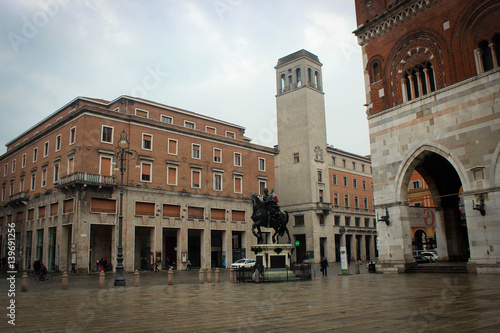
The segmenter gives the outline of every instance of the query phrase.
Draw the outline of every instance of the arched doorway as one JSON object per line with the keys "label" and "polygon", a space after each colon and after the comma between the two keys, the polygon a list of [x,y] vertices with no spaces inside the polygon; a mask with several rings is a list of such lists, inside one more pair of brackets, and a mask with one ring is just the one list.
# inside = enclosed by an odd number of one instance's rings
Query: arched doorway
{"label": "arched doorway", "polygon": [[[432,198],[433,207],[421,207],[424,208],[429,208],[433,210],[431,215],[435,216],[435,234],[434,239],[438,239],[437,249],[440,259],[452,261],[467,261],[470,257],[468,233],[466,219],[462,209],[460,197],[462,186],[461,180],[454,166],[444,157],[437,152],[433,152],[428,150],[423,150],[413,159],[405,173],[404,179],[407,179],[402,184],[402,194],[404,198],[408,198],[411,175],[416,171],[421,175],[427,185]],[[423,235],[416,231],[413,243],[423,239]],[[411,224],[412,220],[410,218],[410,227],[419,227]],[[426,246],[422,243],[422,249]],[[414,244],[418,248],[418,244]]]}
{"label": "arched doorway", "polygon": [[413,242],[414,251],[422,251],[427,249],[425,248],[424,248],[427,244],[427,236],[424,230],[420,229],[417,229],[415,233]]}

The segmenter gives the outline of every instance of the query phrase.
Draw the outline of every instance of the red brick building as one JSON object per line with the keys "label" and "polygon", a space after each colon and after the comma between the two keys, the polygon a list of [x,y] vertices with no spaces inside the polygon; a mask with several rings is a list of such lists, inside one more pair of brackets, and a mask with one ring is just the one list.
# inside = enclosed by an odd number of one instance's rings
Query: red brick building
{"label": "red brick building", "polygon": [[35,259],[42,259],[50,269],[74,267],[81,271],[95,271],[97,259],[106,258],[112,270],[115,264],[117,241],[117,223],[120,173],[116,168],[117,159],[115,148],[119,143],[122,132],[126,133],[131,148],[137,152],[127,157],[124,178],[124,232],[123,241],[125,269],[130,271],[151,264],[156,257],[164,264],[167,258],[181,268],[190,260],[194,266],[209,267],[226,265],[246,255],[246,251],[255,241],[251,234],[251,193],[261,193],[263,187],[274,187],[274,149],[252,144],[244,134],[244,127],[185,110],[129,96],[121,96],[111,102],[97,99],[78,97],[8,143],[6,153],[0,157],[1,172],[0,244],[1,256],[7,256],[7,223],[15,223],[17,265],[27,270]]}
{"label": "red brick building", "polygon": [[434,219],[439,259],[457,262],[466,262],[470,272],[499,273],[498,252],[493,249],[500,247],[500,233],[497,226],[500,203],[499,187],[500,133],[498,126],[500,112],[498,100],[500,88],[500,3],[495,0],[355,0],[358,27],[355,33],[362,48],[373,173],[375,208],[379,216],[386,216],[387,223],[378,225],[379,270],[403,272],[414,264],[412,250],[412,221],[408,198],[412,175],[416,171],[423,177],[436,209]]}

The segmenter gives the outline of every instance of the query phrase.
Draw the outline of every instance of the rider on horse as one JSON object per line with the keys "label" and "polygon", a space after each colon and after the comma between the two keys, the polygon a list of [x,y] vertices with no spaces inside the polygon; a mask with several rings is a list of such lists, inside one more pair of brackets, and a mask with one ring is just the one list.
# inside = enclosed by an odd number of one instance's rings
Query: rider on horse
{"label": "rider on horse", "polygon": [[267,188],[264,188],[263,203],[265,208],[267,212],[267,227],[270,228],[272,224],[271,223],[271,219],[276,218],[278,217],[280,210],[280,209],[277,203],[274,198],[274,196],[269,194],[268,192],[269,192]]}

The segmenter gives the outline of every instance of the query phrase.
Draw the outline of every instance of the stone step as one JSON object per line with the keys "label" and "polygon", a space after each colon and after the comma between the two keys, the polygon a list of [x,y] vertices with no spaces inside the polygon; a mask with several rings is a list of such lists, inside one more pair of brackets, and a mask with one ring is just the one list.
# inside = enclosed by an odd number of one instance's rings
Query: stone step
{"label": "stone step", "polygon": [[468,273],[467,268],[465,265],[418,265],[407,269],[408,274],[409,273]]}

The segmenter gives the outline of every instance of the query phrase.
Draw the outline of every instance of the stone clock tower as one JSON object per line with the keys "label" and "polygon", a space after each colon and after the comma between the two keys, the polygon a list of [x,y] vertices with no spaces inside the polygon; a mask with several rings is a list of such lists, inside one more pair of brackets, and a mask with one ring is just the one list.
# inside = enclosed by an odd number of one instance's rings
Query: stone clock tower
{"label": "stone clock tower", "polygon": [[317,56],[305,50],[300,50],[278,60],[276,71],[277,93],[276,97],[277,103],[278,151],[276,162],[276,180],[279,203],[282,209],[288,211],[290,215],[289,228],[300,244],[297,248],[297,262],[301,262],[306,253],[318,253],[314,258],[314,262],[319,262],[319,241],[314,239],[314,224],[323,223],[328,213],[329,194],[328,181],[328,168],[325,160],[327,146],[324,95],[322,84],[322,65]]}

